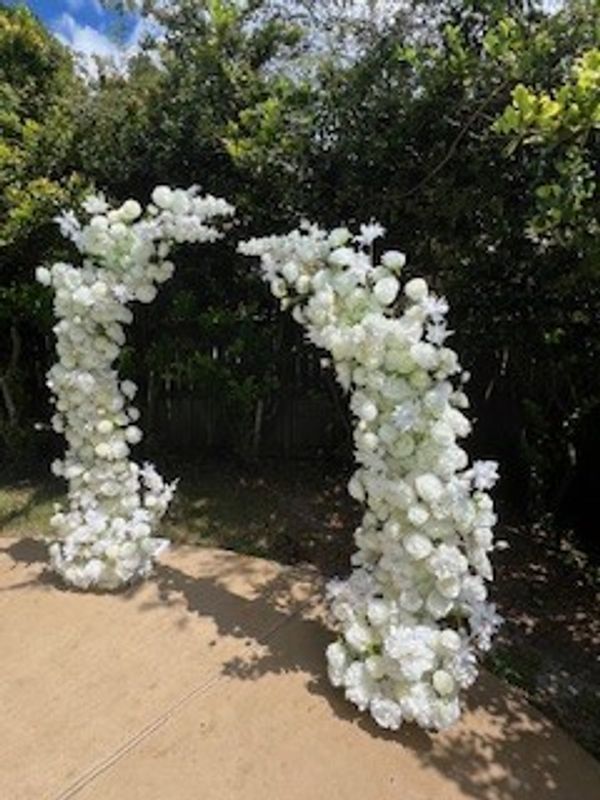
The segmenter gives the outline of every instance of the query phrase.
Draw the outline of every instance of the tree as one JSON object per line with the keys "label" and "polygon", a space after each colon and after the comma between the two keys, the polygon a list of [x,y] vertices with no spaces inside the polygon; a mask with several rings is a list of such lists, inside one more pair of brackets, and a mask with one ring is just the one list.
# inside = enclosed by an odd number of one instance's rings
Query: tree
{"label": "tree", "polygon": [[[563,84],[584,52],[597,42],[598,8],[594,2],[572,2],[556,15],[547,15],[532,6],[507,13],[505,2],[436,3],[436,26],[425,28],[420,38],[393,27],[356,64],[327,76],[320,98],[318,142],[326,144],[313,150],[312,216],[323,221],[365,219],[373,212],[388,229],[389,243],[407,248],[412,263],[451,298],[465,360],[479,377],[472,391],[476,413],[489,421],[478,428],[483,445],[504,463],[504,491],[530,509],[553,507],[563,481],[572,438],[562,434],[587,406],[596,404],[599,386],[592,359],[599,344],[593,321],[599,310],[597,278],[590,275],[591,239],[585,251],[562,240],[549,250],[540,247],[527,232],[537,204],[535,190],[548,167],[547,150],[528,147],[505,150],[506,138],[496,125],[517,86],[525,81],[536,91],[550,92]],[[585,143],[594,153],[598,143],[590,133]]]}
{"label": "tree", "polygon": [[[155,11],[155,20],[160,23],[160,36],[132,61],[127,75],[103,72],[81,111],[81,169],[114,197],[147,196],[152,185],[169,182],[178,186],[197,181],[204,189],[228,198],[238,208],[239,229],[267,230],[269,226],[289,224],[296,214],[304,142],[310,141],[310,105],[305,82],[275,69],[296,47],[300,33],[292,21],[259,13],[266,4],[255,2],[246,7],[231,2],[179,3]],[[257,448],[264,405],[270,402],[279,373],[287,372],[291,355],[279,345],[291,326],[274,311],[260,282],[244,267],[238,270],[234,245],[223,244],[200,267],[197,252],[182,253],[182,267],[174,283],[159,301],[162,324],[159,331],[141,316],[133,332],[132,349],[141,356],[130,361],[139,383],[185,383],[190,389],[218,394],[223,426],[232,430],[228,440],[244,455]]]}
{"label": "tree", "polygon": [[70,204],[80,191],[82,181],[73,168],[74,130],[74,111],[84,90],[75,73],[70,53],[23,7],[9,8],[0,3],[0,349],[0,447],[16,448],[23,445],[23,432],[19,424],[27,411],[27,395],[31,393],[32,372],[23,366],[22,335],[27,334],[29,349],[39,350],[41,336],[47,331],[49,319],[48,302],[33,282],[34,267],[54,250],[60,240],[51,219],[59,209]]}

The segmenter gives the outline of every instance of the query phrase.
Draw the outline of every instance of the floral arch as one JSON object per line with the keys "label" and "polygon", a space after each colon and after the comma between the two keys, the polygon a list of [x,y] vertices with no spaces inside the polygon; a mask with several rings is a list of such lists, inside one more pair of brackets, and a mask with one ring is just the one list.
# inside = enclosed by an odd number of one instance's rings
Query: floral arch
{"label": "floral arch", "polygon": [[70,584],[80,588],[112,589],[150,573],[154,559],[168,543],[154,534],[173,495],[176,484],[166,484],[151,463],[140,465],[130,459],[130,446],[141,442],[142,434],[137,424],[139,412],[132,404],[137,389],[133,382],[120,379],[114,364],[125,341],[124,327],[132,322],[131,301],[150,303],[156,297],[158,285],[170,279],[175,269],[168,255],[174,243],[213,242],[221,236],[215,222],[231,216],[235,209],[222,199],[198,194],[195,186],[187,191],[160,186],[153,191],[152,202],[144,212],[138,202],[130,199],[118,208],[110,208],[101,195],[88,197],[82,208],[87,220],[84,224],[70,211],[58,218],[63,234],[74,242],[83,260],[80,268],[67,262],[37,269],[37,280],[54,289],[58,362],[49,370],[47,383],[53,393],[56,411],[51,421],[55,431],[64,434],[68,445],[64,459],[53,462],[52,471],[68,481],[68,508],[57,510],[51,521],[59,537],[50,550],[52,567]]}
{"label": "floral arch", "polygon": [[[330,680],[361,710],[368,710],[381,727],[397,729],[403,721],[415,721],[424,728],[443,729],[460,715],[459,693],[476,679],[478,656],[489,648],[500,619],[488,597],[495,516],[489,492],[498,477],[495,461],[470,461],[458,441],[470,433],[463,373],[455,352],[446,346],[448,304],[417,277],[407,282],[401,293],[400,274],[406,259],[399,251],[386,251],[376,262],[373,244],[384,232],[380,225],[363,225],[357,237],[344,227],[329,232],[308,223],[290,234],[251,240],[240,245],[241,253],[260,258],[261,272],[275,296],[305,328],[311,342],[330,353],[338,380],[351,399],[357,467],[348,492],[367,508],[356,534],[351,577],[328,584],[331,613],[340,635],[326,650]],[[59,539],[51,548],[51,563],[67,582],[81,588],[113,589],[148,574],[166,542],[155,534],[176,486],[165,483],[151,464],[139,465],[130,459],[130,446],[141,441],[133,382],[121,380],[114,365],[125,339],[124,328],[132,320],[129,302],[152,302],[159,284],[171,278],[175,267],[168,257],[173,242],[213,242],[220,236],[216,221],[232,216],[234,209],[222,199],[158,186],[145,213],[135,199],[111,209],[101,195],[84,201],[85,225],[71,211],[60,218],[61,227],[83,256],[81,268],[63,262],[37,271],[38,280],[54,288],[58,361],[48,373],[48,384],[55,396],[54,430],[65,435],[68,452],[52,469],[69,482],[68,508],[58,510],[52,520]]]}
{"label": "floral arch", "polygon": [[497,479],[497,463],[489,461],[470,462],[457,441],[469,433],[471,426],[463,411],[469,404],[463,386],[468,377],[461,369],[456,353],[447,347],[446,300],[431,293],[423,278],[407,281],[401,302],[399,275],[405,263],[404,253],[387,251],[375,263],[372,244],[385,230],[375,223],[363,225],[357,237],[344,227],[327,232],[309,223],[287,235],[252,240],[241,245],[243,254],[259,257],[263,276],[274,294],[306,330],[309,340],[331,354],[338,381],[350,396],[350,407],[355,419],[354,438],[357,469],[349,484],[349,493],[367,508],[355,535],[357,550],[352,559],[353,571],[347,580],[329,582],[328,591],[331,613],[341,636],[327,650],[329,677],[361,711],[368,710],[380,727],[397,729],[403,721],[415,721],[424,728],[442,729],[452,724],[460,714],[459,691],[475,681],[479,653],[488,650],[500,619],[488,598],[486,583],[493,578],[489,554],[494,548],[492,529],[496,519],[488,491]]}

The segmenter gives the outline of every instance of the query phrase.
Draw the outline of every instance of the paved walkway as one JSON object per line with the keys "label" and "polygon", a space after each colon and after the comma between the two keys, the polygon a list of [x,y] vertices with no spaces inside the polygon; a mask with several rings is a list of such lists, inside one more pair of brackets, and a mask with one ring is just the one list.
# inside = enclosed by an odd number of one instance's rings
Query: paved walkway
{"label": "paved walkway", "polygon": [[485,674],[469,697],[469,708],[460,724],[447,734],[430,736],[409,725],[396,734],[381,732],[330,688],[323,673],[323,649],[329,637],[320,617],[318,576],[309,569],[294,569],[217,550],[178,548],[165,557],[152,580],[121,595],[82,594],[61,589],[44,572],[46,549],[39,542],[0,540],[0,800],[352,800],[599,800],[600,765],[506,686]]}

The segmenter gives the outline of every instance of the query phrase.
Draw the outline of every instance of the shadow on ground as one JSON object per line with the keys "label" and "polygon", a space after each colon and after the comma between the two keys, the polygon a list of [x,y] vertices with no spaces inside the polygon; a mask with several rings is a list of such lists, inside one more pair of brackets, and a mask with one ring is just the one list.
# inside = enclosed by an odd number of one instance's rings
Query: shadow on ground
{"label": "shadow on ground", "polygon": [[[157,608],[171,605],[184,606],[187,615],[192,614],[214,621],[218,637],[234,637],[239,639],[248,655],[230,660],[222,666],[223,674],[235,680],[256,681],[268,674],[299,673],[306,677],[307,690],[327,702],[335,715],[349,725],[358,726],[372,736],[409,748],[427,769],[438,771],[458,786],[466,796],[482,800],[585,800],[596,796],[593,787],[576,786],[566,753],[574,752],[562,733],[547,720],[532,709],[520,693],[485,673],[466,699],[467,710],[478,714],[477,724],[472,725],[473,717],[467,715],[463,721],[448,733],[429,735],[409,724],[397,733],[382,731],[363,714],[356,712],[328,682],[325,672],[323,651],[332,636],[324,623],[319,593],[320,581],[315,571],[302,566],[276,571],[267,580],[261,562],[222,551],[216,554],[214,573],[209,576],[189,574],[178,566],[176,557],[171,556],[158,567],[152,579],[157,588],[157,600],[141,602],[141,613],[150,613]],[[0,550],[17,563],[46,564],[47,552],[43,543],[29,539],[9,544]],[[43,570],[37,581],[56,589],[56,581]],[[132,587],[120,595],[124,603],[137,596],[138,588]],[[245,588],[242,595],[236,589],[241,581]]]}

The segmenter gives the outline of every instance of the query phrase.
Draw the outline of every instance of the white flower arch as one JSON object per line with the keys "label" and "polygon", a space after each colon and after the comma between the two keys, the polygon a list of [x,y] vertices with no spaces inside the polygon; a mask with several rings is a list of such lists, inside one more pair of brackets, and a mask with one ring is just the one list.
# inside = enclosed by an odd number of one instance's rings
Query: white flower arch
{"label": "white flower arch", "polygon": [[252,240],[241,245],[243,254],[260,257],[262,273],[275,296],[306,329],[310,341],[331,353],[339,382],[350,395],[350,407],[356,420],[354,437],[358,467],[348,486],[351,495],[367,507],[355,537],[357,550],[352,559],[353,571],[348,580],[330,582],[328,591],[332,615],[340,631],[340,639],[326,649],[330,678],[360,710],[368,710],[381,727],[397,729],[403,721],[413,720],[425,728],[442,729],[453,723],[460,714],[459,691],[476,680],[478,654],[488,649],[500,619],[488,598],[486,583],[493,578],[489,554],[494,549],[492,528],[496,520],[488,490],[497,478],[497,463],[489,461],[470,463],[457,441],[468,434],[472,425],[461,411],[469,405],[461,384],[466,380],[455,352],[445,346],[447,302],[431,293],[424,279],[414,278],[404,286],[404,301],[398,300],[404,255],[396,251],[385,252],[378,263],[372,262],[373,241],[385,231],[373,222],[354,238],[345,227],[328,232],[307,224],[287,235]]}
{"label": "white flower arch", "polygon": [[58,218],[64,235],[74,242],[82,257],[82,266],[56,262],[50,269],[39,267],[36,274],[41,283],[54,289],[58,362],[49,370],[47,383],[55,396],[54,431],[64,434],[68,445],[65,457],[51,465],[55,474],[68,479],[68,508],[57,510],[51,521],[59,537],[50,550],[52,565],[69,584],[82,588],[113,589],[150,572],[154,557],[166,546],[166,541],[155,536],[157,525],[172,498],[175,484],[166,484],[151,464],[139,465],[129,458],[130,446],[139,443],[143,435],[136,424],[140,412],[131,404],[137,388],[130,380],[121,381],[114,365],[125,339],[124,327],[132,321],[131,301],[150,303],[157,294],[157,285],[171,278],[175,267],[168,257],[172,244],[187,242],[214,242],[220,235],[214,221],[233,215],[234,208],[220,198],[198,195],[195,188],[184,190],[160,186],[153,191],[152,202],[144,212],[138,202],[132,199],[112,210],[101,195],[88,197],[82,206],[88,220],[83,225],[72,211]]}

